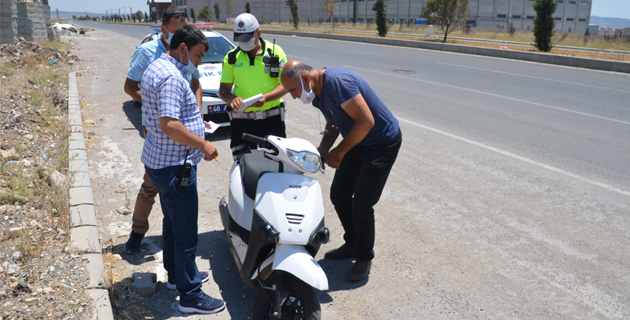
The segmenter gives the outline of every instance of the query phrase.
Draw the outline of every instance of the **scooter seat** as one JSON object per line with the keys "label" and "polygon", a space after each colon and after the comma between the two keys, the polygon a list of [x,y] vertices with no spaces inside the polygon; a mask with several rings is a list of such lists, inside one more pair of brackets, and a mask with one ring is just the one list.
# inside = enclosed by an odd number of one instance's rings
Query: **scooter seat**
{"label": "scooter seat", "polygon": [[265,156],[264,151],[254,150],[244,151],[240,161],[242,181],[245,193],[250,199],[255,199],[258,181],[263,174],[270,172],[281,172],[281,164],[277,161],[270,159]]}

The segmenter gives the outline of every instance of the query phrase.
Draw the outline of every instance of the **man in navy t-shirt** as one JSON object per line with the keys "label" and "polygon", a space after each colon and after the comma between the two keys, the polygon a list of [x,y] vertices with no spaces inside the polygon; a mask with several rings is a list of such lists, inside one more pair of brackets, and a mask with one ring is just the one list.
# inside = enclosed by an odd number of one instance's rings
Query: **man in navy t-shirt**
{"label": "man in navy t-shirt", "polygon": [[[345,232],[344,236],[345,244],[325,254],[326,259],[354,258],[357,260],[346,277],[351,281],[358,281],[367,277],[371,268],[371,261],[374,257],[375,228],[373,207],[378,201],[402,143],[402,136],[398,121],[365,80],[350,70],[340,67],[333,67],[317,70],[299,61],[294,60],[286,63],[281,76],[282,84],[294,99],[298,98],[306,104],[311,103],[322,112],[327,121],[325,133],[318,149],[323,161],[331,167],[337,169],[331,187],[331,199]],[[340,133],[343,139],[336,147],[332,148]]]}

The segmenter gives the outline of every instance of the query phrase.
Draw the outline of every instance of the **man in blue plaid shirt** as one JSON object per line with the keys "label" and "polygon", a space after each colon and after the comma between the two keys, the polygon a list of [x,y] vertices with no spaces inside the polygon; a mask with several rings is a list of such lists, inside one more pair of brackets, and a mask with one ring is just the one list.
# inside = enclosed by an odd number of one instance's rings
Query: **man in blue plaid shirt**
{"label": "man in blue plaid shirt", "polygon": [[158,190],[163,213],[163,254],[164,266],[168,274],[168,283],[175,284],[180,295],[179,310],[185,313],[215,313],[225,309],[225,301],[207,296],[202,290],[202,281],[195,261],[198,232],[198,199],[196,179],[197,164],[203,159],[212,161],[218,154],[216,148],[204,140],[204,125],[197,102],[186,76],[193,73],[208,49],[208,40],[196,26],[187,25],[178,28],[174,35],[168,52],[163,54],[149,66],[142,77],[141,90],[143,105],[143,114],[147,121],[147,135],[141,159],[151,180]]}

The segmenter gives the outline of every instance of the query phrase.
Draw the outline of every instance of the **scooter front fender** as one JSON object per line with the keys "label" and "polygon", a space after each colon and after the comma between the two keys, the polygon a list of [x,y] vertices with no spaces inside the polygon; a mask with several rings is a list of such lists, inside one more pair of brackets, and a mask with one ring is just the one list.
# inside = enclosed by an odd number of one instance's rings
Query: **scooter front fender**
{"label": "scooter front fender", "polygon": [[320,290],[328,290],[328,281],[325,273],[321,267],[307,251],[305,247],[297,245],[278,244],[275,249],[275,254],[263,263],[263,268],[269,263],[271,258],[273,258],[272,270],[281,270],[289,273],[304,282]]}

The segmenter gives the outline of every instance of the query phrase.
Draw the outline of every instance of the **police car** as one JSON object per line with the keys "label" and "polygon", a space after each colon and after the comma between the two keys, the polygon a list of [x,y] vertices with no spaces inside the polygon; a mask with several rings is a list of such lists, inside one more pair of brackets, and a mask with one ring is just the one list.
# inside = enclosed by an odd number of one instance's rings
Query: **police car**
{"label": "police car", "polygon": [[[226,109],[226,105],[224,101],[219,98],[219,89],[222,70],[222,63],[225,56],[228,52],[236,47],[232,42],[218,32],[209,30],[213,24],[199,23],[194,25],[200,28],[207,39],[209,43],[209,48],[205,55],[202,59],[202,63],[198,66],[198,70],[201,76],[199,80],[203,91],[202,104],[202,108],[205,121],[209,120],[223,126],[230,126],[230,119]],[[141,44],[159,38],[160,34],[160,25],[155,25],[150,28],[155,32],[148,35],[142,40]]]}

